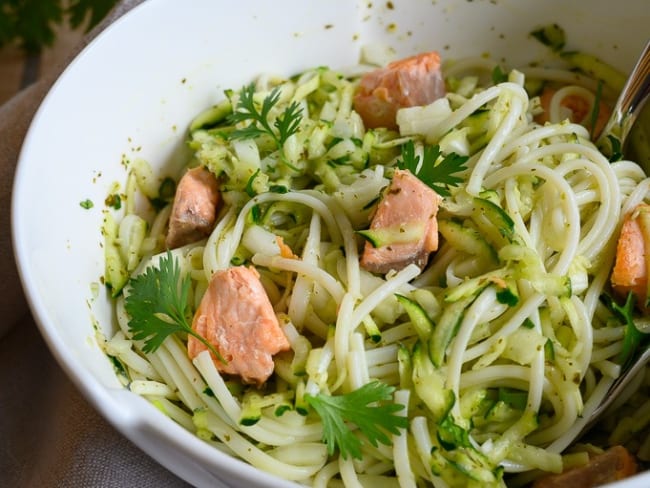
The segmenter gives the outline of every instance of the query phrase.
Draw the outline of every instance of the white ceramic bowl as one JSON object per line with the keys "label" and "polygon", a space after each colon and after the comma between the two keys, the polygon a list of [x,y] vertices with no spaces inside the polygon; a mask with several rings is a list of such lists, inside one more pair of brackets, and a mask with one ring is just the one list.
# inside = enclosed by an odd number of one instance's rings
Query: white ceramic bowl
{"label": "white ceramic bowl", "polygon": [[[261,73],[292,74],[302,69],[319,65],[342,67],[357,63],[362,45],[378,42],[392,46],[400,56],[437,48],[445,58],[487,53],[512,65],[542,58],[547,51],[527,35],[533,28],[556,21],[567,30],[570,46],[592,52],[624,71],[629,71],[647,39],[650,16],[647,0],[623,0],[613,7],[610,1],[465,0],[357,1],[244,0],[234,3],[223,0],[151,0],[138,7],[112,25],[79,55],[55,84],[36,115],[24,144],[16,177],[13,207],[14,243],[22,281],[39,327],[57,360],[99,412],[132,441],[179,476],[196,485],[220,484],[251,486],[292,486],[285,482],[232,459],[208,446],[157,411],[152,405],[119,386],[112,367],[94,341],[94,326],[108,334],[113,328],[109,303],[104,290],[95,298],[90,286],[104,273],[100,231],[103,202],[112,183],[125,181],[122,157],[143,157],[155,167],[163,164],[182,164],[186,156],[183,143],[185,127],[194,115],[217,100],[225,88],[239,87]],[[626,482],[624,486],[650,486],[650,472]],[[89,198],[96,205],[85,211],[78,203]]]}

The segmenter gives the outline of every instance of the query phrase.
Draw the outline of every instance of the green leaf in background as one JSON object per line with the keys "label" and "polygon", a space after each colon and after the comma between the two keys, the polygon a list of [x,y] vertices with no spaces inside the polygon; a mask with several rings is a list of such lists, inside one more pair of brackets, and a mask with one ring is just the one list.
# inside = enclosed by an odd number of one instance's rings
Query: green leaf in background
{"label": "green leaf in background", "polygon": [[30,53],[38,52],[42,47],[51,45],[55,38],[54,27],[62,23],[64,9],[58,1],[38,0],[0,0],[0,25],[7,26],[9,30],[0,29],[0,46],[18,41],[23,49]]}
{"label": "green leaf in background", "polygon": [[[117,0],[72,0],[69,5],[68,9],[70,26],[74,29],[81,27],[87,21],[86,32],[98,24],[108,13],[117,2]],[[88,19],[88,14],[91,17]]]}
{"label": "green leaf in background", "polygon": [[103,19],[118,0],[74,0],[70,1],[60,0],[0,0],[0,48],[15,43],[28,54],[35,54],[54,43],[57,33],[57,28],[67,25],[73,29],[77,29],[84,25],[86,31],[90,29]]}

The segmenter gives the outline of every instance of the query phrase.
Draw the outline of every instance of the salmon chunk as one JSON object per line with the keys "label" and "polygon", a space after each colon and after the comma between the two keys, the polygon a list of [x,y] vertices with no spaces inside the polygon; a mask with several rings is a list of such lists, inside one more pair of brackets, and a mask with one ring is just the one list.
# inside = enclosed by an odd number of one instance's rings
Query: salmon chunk
{"label": "salmon chunk", "polygon": [[441,198],[436,192],[423,183],[409,171],[397,169],[389,186],[385,191],[372,219],[368,234],[378,236],[374,243],[366,242],[360,262],[361,266],[371,272],[385,273],[391,270],[400,270],[413,262],[422,268],[426,265],[430,253],[438,249],[438,228],[436,216]]}
{"label": "salmon chunk", "polygon": [[646,262],[646,245],[641,220],[645,218],[650,219],[650,205],[641,204],[625,217],[617,244],[616,258],[611,277],[611,283],[615,291],[624,297],[631,291],[636,295],[638,304],[645,304],[648,288],[648,272]]}
{"label": "salmon chunk", "polygon": [[[591,126],[591,120],[592,110],[588,101],[582,97],[577,95],[570,95],[562,99],[560,105],[570,110],[569,121],[584,125],[587,129],[592,130],[592,139],[596,139],[603,129],[611,114],[611,109],[606,103],[599,101],[597,117],[593,129]],[[540,97],[540,103],[544,111],[535,118],[538,123],[543,124],[549,121],[549,111],[552,97],[556,93],[556,89],[545,87]]]}
{"label": "salmon chunk", "polygon": [[546,476],[535,481],[532,488],[562,488],[566,487],[577,488],[590,488],[603,485],[632,476],[637,472],[637,464],[634,457],[622,446],[614,446],[603,453],[593,457],[586,465],[570,469],[560,474]]}
{"label": "salmon chunk", "polygon": [[217,180],[213,173],[201,166],[187,171],[179,181],[172,208],[166,240],[166,246],[171,249],[195,242],[209,235],[215,224],[217,216],[217,207],[220,199]]}
{"label": "salmon chunk", "polygon": [[367,128],[387,127],[393,129],[397,129],[396,114],[399,108],[428,105],[446,94],[444,81],[440,67],[440,55],[436,52],[428,52],[396,61],[383,68],[367,73],[361,78],[359,88],[354,98],[354,109],[358,112]]}
{"label": "salmon chunk", "polygon": [[[239,266],[215,272],[193,318],[192,328],[212,345],[226,361],[225,363],[213,357],[217,369],[223,373],[238,375],[247,383],[263,384],[273,372],[274,366],[272,356],[278,352],[288,350],[290,345],[279,323],[269,299],[261,283],[258,272],[252,267]],[[188,336],[188,355],[192,359],[208,348],[194,337]]]}

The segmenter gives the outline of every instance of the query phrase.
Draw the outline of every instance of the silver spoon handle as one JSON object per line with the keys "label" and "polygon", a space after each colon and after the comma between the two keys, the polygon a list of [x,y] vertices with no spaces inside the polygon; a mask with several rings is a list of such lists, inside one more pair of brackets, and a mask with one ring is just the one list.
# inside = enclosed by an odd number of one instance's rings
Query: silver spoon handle
{"label": "silver spoon handle", "polygon": [[588,431],[615,402],[622,400],[622,396],[624,392],[629,394],[634,392],[625,392],[626,389],[637,376],[646,366],[650,360],[650,348],[647,348],[636,360],[634,364],[627,370],[622,372],[620,377],[614,382],[610,388],[606,397],[603,401],[593,412],[588,420],[575,438],[579,438]]}
{"label": "silver spoon handle", "polygon": [[614,111],[602,133],[603,138],[610,134],[615,135],[619,140],[624,141],[627,137],[631,128],[644,105],[650,96],[650,42],[648,42],[630,75],[623,89],[615,106]]}

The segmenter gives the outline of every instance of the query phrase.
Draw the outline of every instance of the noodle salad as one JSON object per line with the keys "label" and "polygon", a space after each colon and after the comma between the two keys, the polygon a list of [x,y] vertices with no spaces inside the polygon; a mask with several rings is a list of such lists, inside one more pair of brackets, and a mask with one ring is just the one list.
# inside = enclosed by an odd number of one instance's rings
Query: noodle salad
{"label": "noodle salad", "polygon": [[[647,415],[625,424],[611,419],[606,438],[574,445],[574,438],[645,338],[638,328],[646,301],[622,275],[630,271],[620,256],[633,222],[643,230],[646,198],[650,202],[650,180],[635,162],[606,157],[593,142],[618,87],[611,77],[600,82],[569,68],[524,68],[507,71],[486,58],[457,60],[441,67],[437,53],[426,53],[377,68],[364,64],[346,73],[320,66],[289,78],[263,76],[238,90],[226,90],[224,99],[197,116],[189,128],[188,145],[193,154],[182,174],[158,177],[144,160],[131,160],[125,189],[120,195],[123,214],[105,210],[106,283],[114,299],[118,331],[101,342],[126,387],[149,400],[173,420],[214,447],[277,476],[312,486],[522,486],[573,467],[586,466],[613,444],[626,444],[625,459],[650,460]],[[648,406],[648,374],[631,401],[631,417]],[[615,266],[623,277],[612,285],[611,276]]]}

